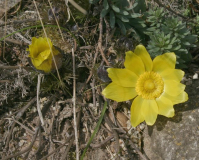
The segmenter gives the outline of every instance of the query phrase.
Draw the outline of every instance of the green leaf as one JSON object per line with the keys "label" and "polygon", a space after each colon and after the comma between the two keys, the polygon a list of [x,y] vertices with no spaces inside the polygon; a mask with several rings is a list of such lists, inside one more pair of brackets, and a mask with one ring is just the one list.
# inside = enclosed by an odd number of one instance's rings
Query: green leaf
{"label": "green leaf", "polygon": [[96,4],[99,0],[89,0],[89,3],[92,4]]}
{"label": "green leaf", "polygon": [[163,49],[170,50],[172,47],[172,45],[168,45],[168,46]]}
{"label": "green leaf", "polygon": [[177,40],[176,39],[178,38],[174,37],[173,38],[170,43],[172,44],[176,42]]}
{"label": "green leaf", "polygon": [[109,9],[109,5],[107,1],[108,0],[104,0],[103,3],[103,5],[104,9],[108,10]]}
{"label": "green leaf", "polygon": [[188,42],[184,42],[183,45],[188,46],[192,45]]}
{"label": "green leaf", "polygon": [[188,53],[187,49],[180,49],[179,52],[181,52]]}
{"label": "green leaf", "polygon": [[105,101],[101,114],[100,118],[96,126],[94,131],[91,136],[86,146],[86,148],[85,148],[81,157],[80,160],[83,160],[84,157],[86,152],[90,145],[94,137],[97,133],[101,124],[102,121],[104,117],[104,115],[107,109],[107,101]]}
{"label": "green leaf", "polygon": [[128,0],[111,0],[112,4],[116,4],[114,5],[121,7],[119,8],[123,8],[129,6],[129,4]]}
{"label": "green leaf", "polygon": [[157,31],[157,28],[155,27],[151,27],[146,30],[152,32]]}
{"label": "green leaf", "polygon": [[123,35],[124,34],[125,36],[126,32],[126,28],[123,23],[123,22],[118,19],[116,21],[120,28]]}
{"label": "green leaf", "polygon": [[197,39],[197,35],[188,35],[184,38],[186,38],[186,42],[187,41],[190,43],[195,43]]}
{"label": "green leaf", "polygon": [[117,17],[124,22],[129,22],[129,20],[130,19],[126,18],[126,16],[118,15],[116,13],[116,17]]}
{"label": "green leaf", "polygon": [[136,7],[134,7],[134,11],[137,13],[140,13],[140,10],[142,14],[143,13],[146,11],[146,5],[145,0],[135,0],[134,4],[135,3],[138,3]]}
{"label": "green leaf", "polygon": [[101,17],[105,17],[108,12],[109,12],[109,8],[108,10],[104,9],[103,9],[100,14],[101,14]]}
{"label": "green leaf", "polygon": [[152,52],[156,52],[160,51],[160,48],[156,47],[152,49]]}
{"label": "green leaf", "polygon": [[115,15],[113,11],[110,11],[110,27],[113,29],[115,26]]}
{"label": "green leaf", "polygon": [[[183,68],[187,68],[187,65],[183,64],[176,64],[176,68],[183,69]],[[178,63],[179,63],[179,62],[178,61]]]}
{"label": "green leaf", "polygon": [[112,4],[111,6],[114,11],[118,13],[120,12],[120,10],[117,6]]}
{"label": "green leaf", "polygon": [[141,14],[137,13],[133,13],[129,16],[131,16],[131,18],[136,18],[141,17]]}
{"label": "green leaf", "polygon": [[179,45],[171,49],[175,51],[180,49],[181,47],[181,45]]}
{"label": "green leaf", "polygon": [[126,16],[130,14],[127,12],[127,11],[120,9],[120,14],[125,15]]}

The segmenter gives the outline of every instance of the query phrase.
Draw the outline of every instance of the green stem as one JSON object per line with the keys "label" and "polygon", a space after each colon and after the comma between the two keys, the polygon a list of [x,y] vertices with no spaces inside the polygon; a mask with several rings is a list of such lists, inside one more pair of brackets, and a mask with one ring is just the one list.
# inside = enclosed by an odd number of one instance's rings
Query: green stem
{"label": "green stem", "polygon": [[80,160],[83,160],[84,157],[86,152],[92,141],[97,132],[98,132],[100,125],[102,121],[107,108],[107,101],[105,101],[102,111],[100,118],[94,131],[92,135],[91,134],[91,138],[90,138],[86,147],[83,152],[82,157],[81,155]]}

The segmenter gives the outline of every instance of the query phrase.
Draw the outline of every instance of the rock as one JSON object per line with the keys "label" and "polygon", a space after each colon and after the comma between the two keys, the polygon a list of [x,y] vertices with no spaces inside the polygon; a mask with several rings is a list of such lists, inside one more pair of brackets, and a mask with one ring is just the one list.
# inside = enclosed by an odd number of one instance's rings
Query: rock
{"label": "rock", "polygon": [[175,115],[173,118],[169,118],[162,116],[158,116],[156,123],[152,126],[147,126],[144,131],[144,150],[146,154],[150,160],[199,160],[199,81],[194,79],[192,85],[186,86],[186,91],[189,95],[189,99],[187,102],[180,104],[174,106],[175,110]]}

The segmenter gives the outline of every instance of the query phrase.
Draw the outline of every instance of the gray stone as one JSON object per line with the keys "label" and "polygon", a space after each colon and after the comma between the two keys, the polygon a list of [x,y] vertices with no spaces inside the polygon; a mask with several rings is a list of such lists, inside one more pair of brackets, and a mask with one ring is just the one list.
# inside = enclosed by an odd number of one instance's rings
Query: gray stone
{"label": "gray stone", "polygon": [[199,80],[193,80],[192,85],[186,86],[186,91],[189,96],[189,100],[186,102],[181,104],[175,105],[175,116],[172,118],[167,118],[162,116],[158,116],[156,123],[152,126],[147,126],[144,132],[144,150],[147,156],[152,160],[199,160]]}

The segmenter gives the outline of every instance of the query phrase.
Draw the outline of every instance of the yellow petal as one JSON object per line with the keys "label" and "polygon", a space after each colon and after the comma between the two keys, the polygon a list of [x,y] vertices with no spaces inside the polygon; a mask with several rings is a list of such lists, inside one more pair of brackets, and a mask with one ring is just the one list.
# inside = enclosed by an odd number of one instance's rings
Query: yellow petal
{"label": "yellow petal", "polygon": [[[145,71],[151,71],[153,66],[153,64],[150,56],[146,49],[143,45],[138,45],[135,49],[134,53],[141,58],[143,63],[145,66]],[[137,67],[139,67],[138,65]]]}
{"label": "yellow petal", "polygon": [[34,45],[36,42],[38,38],[34,37],[32,37],[32,44]]}
{"label": "yellow petal", "polygon": [[[37,44],[34,44],[38,46],[38,52],[40,53],[44,51],[44,50],[48,50],[48,49],[52,48],[52,43],[50,39],[48,38],[44,38],[40,37],[40,39],[39,37],[35,43]],[[48,43],[49,41],[49,45]]]}
{"label": "yellow petal", "polygon": [[175,67],[176,61],[176,57],[175,53],[171,52],[173,53],[166,53],[162,55],[156,57],[153,61],[153,71],[160,73],[161,72],[167,69],[174,69]]}
{"label": "yellow petal", "polygon": [[51,60],[49,59],[45,61],[39,66],[35,67],[36,69],[41,70],[47,73],[49,73],[51,71],[52,63],[52,58]]}
{"label": "yellow petal", "polygon": [[34,58],[38,56],[38,48],[36,47],[31,46],[33,45],[29,45],[28,51],[30,52],[29,57]]}
{"label": "yellow petal", "polygon": [[148,126],[149,125],[153,125],[155,122],[157,118],[158,111],[158,107],[156,101],[154,100],[144,99],[142,105],[142,112],[141,112]]}
{"label": "yellow petal", "polygon": [[165,93],[163,93],[165,97],[172,101],[173,104],[176,104],[186,102],[188,99],[188,94],[185,92],[180,93],[179,95],[175,96],[171,96]]}
{"label": "yellow petal", "polygon": [[140,124],[140,123],[144,121],[144,118],[141,113],[143,111],[141,110],[143,99],[140,97],[142,96],[137,96],[133,102],[131,106],[131,118],[130,122],[131,120],[131,124],[134,128],[135,127]]}
{"label": "yellow petal", "polygon": [[176,69],[167,69],[158,74],[162,75],[161,76],[163,80],[170,80],[181,81],[184,75],[184,72],[182,70]]}
{"label": "yellow petal", "polygon": [[51,57],[51,55],[50,50],[46,50],[42,52],[35,58],[32,58],[33,65],[36,67],[40,66],[43,62]]}
{"label": "yellow petal", "polygon": [[35,38],[34,36],[32,39],[32,44],[30,44],[28,49],[26,50],[30,52],[29,57],[34,58],[38,55],[38,46],[36,45],[35,44],[37,40],[36,36]]}
{"label": "yellow petal", "polygon": [[137,75],[138,75],[138,76],[144,72],[145,72],[145,67],[141,59],[141,58],[131,51],[130,51],[126,52],[126,53],[124,65],[126,69],[127,67],[127,69],[132,71],[133,72]]}
{"label": "yellow petal", "polygon": [[168,94],[172,96],[176,96],[183,92],[185,88],[185,85],[184,85],[179,82],[172,80],[165,80],[164,83],[164,92],[166,92]]}
{"label": "yellow petal", "polygon": [[136,74],[127,69],[123,69],[109,68],[108,70],[107,68],[108,74],[108,75],[114,83],[115,83],[121,86],[126,87],[135,87],[136,83],[138,78]]}
{"label": "yellow petal", "polygon": [[106,98],[117,101],[118,102],[126,101],[131,99],[135,97],[137,94],[135,90],[135,88],[130,88],[130,87],[128,88],[120,86],[113,82],[109,84],[102,92],[102,93]]}
{"label": "yellow petal", "polygon": [[173,107],[173,103],[170,101],[172,100],[170,100],[163,95],[160,96],[160,97],[156,99],[156,100],[158,107],[158,114],[163,115],[167,117],[172,117],[174,116],[174,112],[175,112]]}

